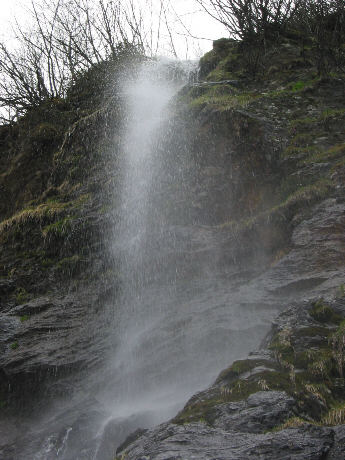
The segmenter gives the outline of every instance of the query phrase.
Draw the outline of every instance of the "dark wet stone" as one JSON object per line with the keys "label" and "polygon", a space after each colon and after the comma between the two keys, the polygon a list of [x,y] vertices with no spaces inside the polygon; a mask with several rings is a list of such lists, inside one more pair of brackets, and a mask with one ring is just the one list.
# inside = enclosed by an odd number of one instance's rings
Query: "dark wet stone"
{"label": "dark wet stone", "polygon": [[6,279],[1,279],[0,282],[0,295],[5,295],[11,292],[15,289],[15,284],[12,280]]}
{"label": "dark wet stone", "polygon": [[140,428],[136,430],[128,436],[127,437],[124,442],[119,445],[117,449],[116,453],[118,453],[124,450],[131,444],[148,431],[147,429],[140,429]]}
{"label": "dark wet stone", "polygon": [[263,391],[251,395],[246,401],[242,401],[238,403],[234,403],[224,404],[217,406],[213,414],[214,420],[213,426],[221,429],[253,433],[261,433],[281,424],[293,414],[292,409],[295,403],[294,399],[283,392],[273,391]]}
{"label": "dark wet stone", "polygon": [[327,460],[340,460],[345,458],[345,425],[341,425],[343,426],[337,426],[333,428],[335,434],[334,437],[334,443],[327,457]]}
{"label": "dark wet stone", "polygon": [[237,460],[250,459],[275,460],[279,459],[286,460],[323,460],[333,444],[334,432],[330,429],[308,425],[302,428],[286,429],[276,433],[257,434],[234,431],[226,431],[219,428],[214,428],[202,423],[194,423],[182,426],[167,424],[162,425],[148,432],[125,450],[127,460],[135,460],[146,457],[152,460],[189,460],[193,459],[204,460]]}

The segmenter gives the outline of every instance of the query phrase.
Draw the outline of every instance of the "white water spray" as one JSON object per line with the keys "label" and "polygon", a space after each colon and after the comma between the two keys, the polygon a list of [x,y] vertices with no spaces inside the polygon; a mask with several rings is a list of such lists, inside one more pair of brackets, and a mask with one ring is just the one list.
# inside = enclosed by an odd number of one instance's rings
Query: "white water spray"
{"label": "white water spray", "polygon": [[[185,259],[175,256],[189,251],[182,247],[187,239],[189,248],[193,246],[193,239],[201,238],[193,222],[182,225],[179,217],[167,218],[166,208],[174,204],[175,195],[169,190],[182,190],[184,175],[175,171],[183,171],[184,164],[178,164],[181,156],[175,146],[169,145],[173,120],[170,101],[187,80],[172,78],[171,63],[157,61],[144,64],[134,80],[127,80],[123,87],[127,102],[127,115],[123,137],[123,154],[120,162],[123,180],[122,187],[120,221],[116,226],[114,234],[114,254],[120,254],[120,268],[122,280],[121,295],[116,307],[114,334],[116,345],[111,361],[113,380],[105,399],[111,407],[115,418],[147,415],[148,424],[155,424],[173,416],[192,394],[210,384],[220,370],[242,354],[244,341],[249,348],[257,342],[256,333],[239,343],[238,338],[248,328],[259,325],[254,312],[230,306],[231,289],[213,269],[217,262],[208,260],[209,255],[199,257],[198,261],[189,260],[189,277],[175,275],[184,271]],[[181,141],[177,144],[191,156]],[[182,134],[174,132],[173,138]],[[189,157],[189,166],[194,163]],[[258,337],[263,332],[258,328]]]}
{"label": "white water spray", "polygon": [[[162,347],[164,343],[157,343],[157,334],[153,334],[154,330],[159,327],[165,312],[164,299],[159,299],[159,286],[151,282],[162,268],[159,262],[159,254],[166,242],[163,235],[167,231],[161,208],[162,203],[153,197],[159,195],[164,171],[162,153],[165,141],[164,131],[169,130],[170,107],[169,103],[178,90],[187,81],[190,64],[182,71],[184,79],[181,78],[181,66],[178,73],[180,78],[176,78],[177,64],[167,60],[148,62],[142,65],[135,80],[127,80],[123,89],[127,102],[127,115],[123,138],[122,175],[123,179],[122,188],[120,221],[116,228],[116,232],[114,248],[115,254],[121,254],[121,268],[122,288],[117,319],[116,337],[118,346],[113,363],[120,377],[116,385],[118,397],[114,403],[114,411],[121,416],[127,416],[135,412],[160,412],[159,421],[172,413],[171,404],[175,407],[176,401],[167,399],[166,388],[160,386],[158,375],[163,369],[154,369],[155,353],[159,354],[157,347]],[[168,290],[173,288],[173,283],[168,282],[163,295],[169,296]],[[162,406],[168,406],[167,413]]]}

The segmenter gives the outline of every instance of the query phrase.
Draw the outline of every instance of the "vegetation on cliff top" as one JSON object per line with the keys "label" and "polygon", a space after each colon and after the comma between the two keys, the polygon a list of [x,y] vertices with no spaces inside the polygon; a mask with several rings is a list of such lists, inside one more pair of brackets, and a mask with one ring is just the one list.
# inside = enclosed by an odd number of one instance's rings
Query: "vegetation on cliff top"
{"label": "vegetation on cliff top", "polygon": [[[267,68],[271,71],[274,64],[271,60],[277,46],[286,43],[286,38],[292,40],[301,50],[300,55],[296,55],[294,61],[289,64],[299,65],[304,62],[310,61],[317,69],[319,75],[327,74],[333,68],[344,70],[345,58],[344,46],[345,36],[345,7],[342,0],[282,0],[278,2],[270,0],[226,1],[212,0],[197,0],[206,12],[226,26],[232,37],[239,41],[238,46],[229,53],[230,49],[229,43],[218,43],[218,47],[202,58],[201,74],[217,77],[217,73],[208,73],[218,65],[218,71],[222,69],[228,78],[231,74],[227,73],[230,67],[241,75],[250,75],[254,76],[266,73]],[[234,63],[231,67],[230,60]]]}

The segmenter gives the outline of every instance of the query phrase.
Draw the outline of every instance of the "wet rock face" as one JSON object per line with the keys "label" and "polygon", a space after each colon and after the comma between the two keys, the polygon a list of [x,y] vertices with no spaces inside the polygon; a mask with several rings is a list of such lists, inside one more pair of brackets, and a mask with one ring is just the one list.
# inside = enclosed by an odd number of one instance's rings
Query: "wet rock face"
{"label": "wet rock face", "polygon": [[[277,167],[279,144],[270,134],[273,129],[269,120],[243,110],[226,111],[206,110],[194,117],[190,114],[181,120],[174,121],[172,133],[172,140],[179,152],[179,164],[172,164],[172,169],[177,168],[182,164],[185,183],[181,184],[183,188],[184,200],[180,203],[178,199],[176,205],[178,219],[186,215],[197,223],[203,225],[215,225],[222,224],[228,220],[234,221],[252,215],[260,209],[262,199],[268,203],[273,201],[271,193],[279,179],[279,174]],[[171,177],[177,178],[179,173],[177,169]],[[179,191],[175,190],[176,197],[179,198]]]}
{"label": "wet rock face", "polygon": [[330,460],[337,460],[343,458],[345,450],[345,426],[334,427],[334,444],[327,458]]}
{"label": "wet rock face", "polygon": [[[0,339],[1,352],[0,365],[11,389],[11,393],[17,396],[11,398],[13,403],[21,405],[32,402],[31,398],[45,386],[47,393],[49,386],[59,377],[75,371],[89,363],[91,353],[94,363],[100,361],[104,352],[104,347],[95,336],[93,329],[99,320],[93,308],[99,301],[99,294],[85,291],[74,295],[37,298],[27,303],[13,308],[1,317],[3,332]],[[84,321],[87,315],[89,321]]]}
{"label": "wet rock face", "polygon": [[129,460],[176,460],[197,458],[202,459],[220,459],[225,460],[256,459],[275,460],[279,458],[286,460],[290,459],[301,460],[320,460],[325,458],[333,443],[334,433],[328,428],[309,426],[302,429],[289,429],[283,430],[278,433],[258,434],[249,434],[245,432],[213,428],[201,423],[195,423],[185,426],[167,424],[149,432],[129,447],[124,454],[117,457]]}
{"label": "wet rock face", "polygon": [[231,403],[218,406],[211,417],[214,417],[214,423],[211,419],[212,426],[228,431],[236,431],[252,433],[261,433],[272,429],[272,428],[281,424],[288,418],[293,415],[294,399],[285,393],[276,391],[270,391],[268,392],[258,392],[253,394],[245,401]]}

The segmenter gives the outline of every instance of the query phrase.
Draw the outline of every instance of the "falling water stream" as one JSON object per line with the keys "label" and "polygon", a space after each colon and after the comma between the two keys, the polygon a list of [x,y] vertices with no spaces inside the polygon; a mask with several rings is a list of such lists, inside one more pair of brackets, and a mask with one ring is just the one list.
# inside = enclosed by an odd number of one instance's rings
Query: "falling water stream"
{"label": "falling water stream", "polygon": [[232,281],[233,268],[218,265],[217,235],[196,225],[192,218],[179,216],[175,205],[176,195],[183,203],[187,165],[189,171],[198,170],[198,164],[188,156],[188,142],[183,139],[184,134],[173,126],[173,99],[180,88],[187,82],[189,66],[163,61],[145,62],[134,78],[124,78],[122,91],[126,100],[126,116],[123,123],[122,150],[117,166],[120,172],[121,190],[110,249],[119,262],[121,287],[106,319],[110,330],[109,351],[104,368],[88,379],[84,386],[84,393],[92,394],[92,398],[80,396],[52,415],[37,435],[37,439],[44,433],[45,439],[31,448],[35,455],[17,456],[21,459],[49,460],[55,458],[66,460],[113,460],[116,448],[137,427],[147,428],[173,417],[192,395],[211,384],[221,370],[256,347],[263,336],[273,315],[272,310],[262,310],[258,315],[256,290],[248,285]]}
{"label": "falling water stream", "polygon": [[[192,222],[175,215],[173,219],[166,210],[175,198],[171,190],[184,188],[184,167],[179,150],[189,151],[187,139],[171,142],[174,137],[184,137],[182,131],[171,134],[173,122],[173,97],[188,80],[191,64],[155,61],[143,64],[135,79],[127,79],[123,89],[127,102],[127,117],[125,121],[121,161],[122,183],[120,218],[114,229],[113,252],[120,255],[121,291],[116,310],[115,353],[108,366],[112,369],[111,388],[103,394],[103,400],[111,409],[112,417],[139,419],[147,427],[169,419],[176,414],[190,396],[210,384],[217,374],[235,358],[243,356],[243,350],[249,351],[263,334],[264,322],[255,317],[250,308],[243,311],[237,306],[230,306],[231,288],[223,274],[217,270],[217,251],[214,246],[211,262],[207,253],[196,261],[176,256],[178,252],[190,254],[193,240],[197,231]],[[245,338],[242,330],[251,332]],[[140,426],[140,422],[133,422],[135,427]]]}

